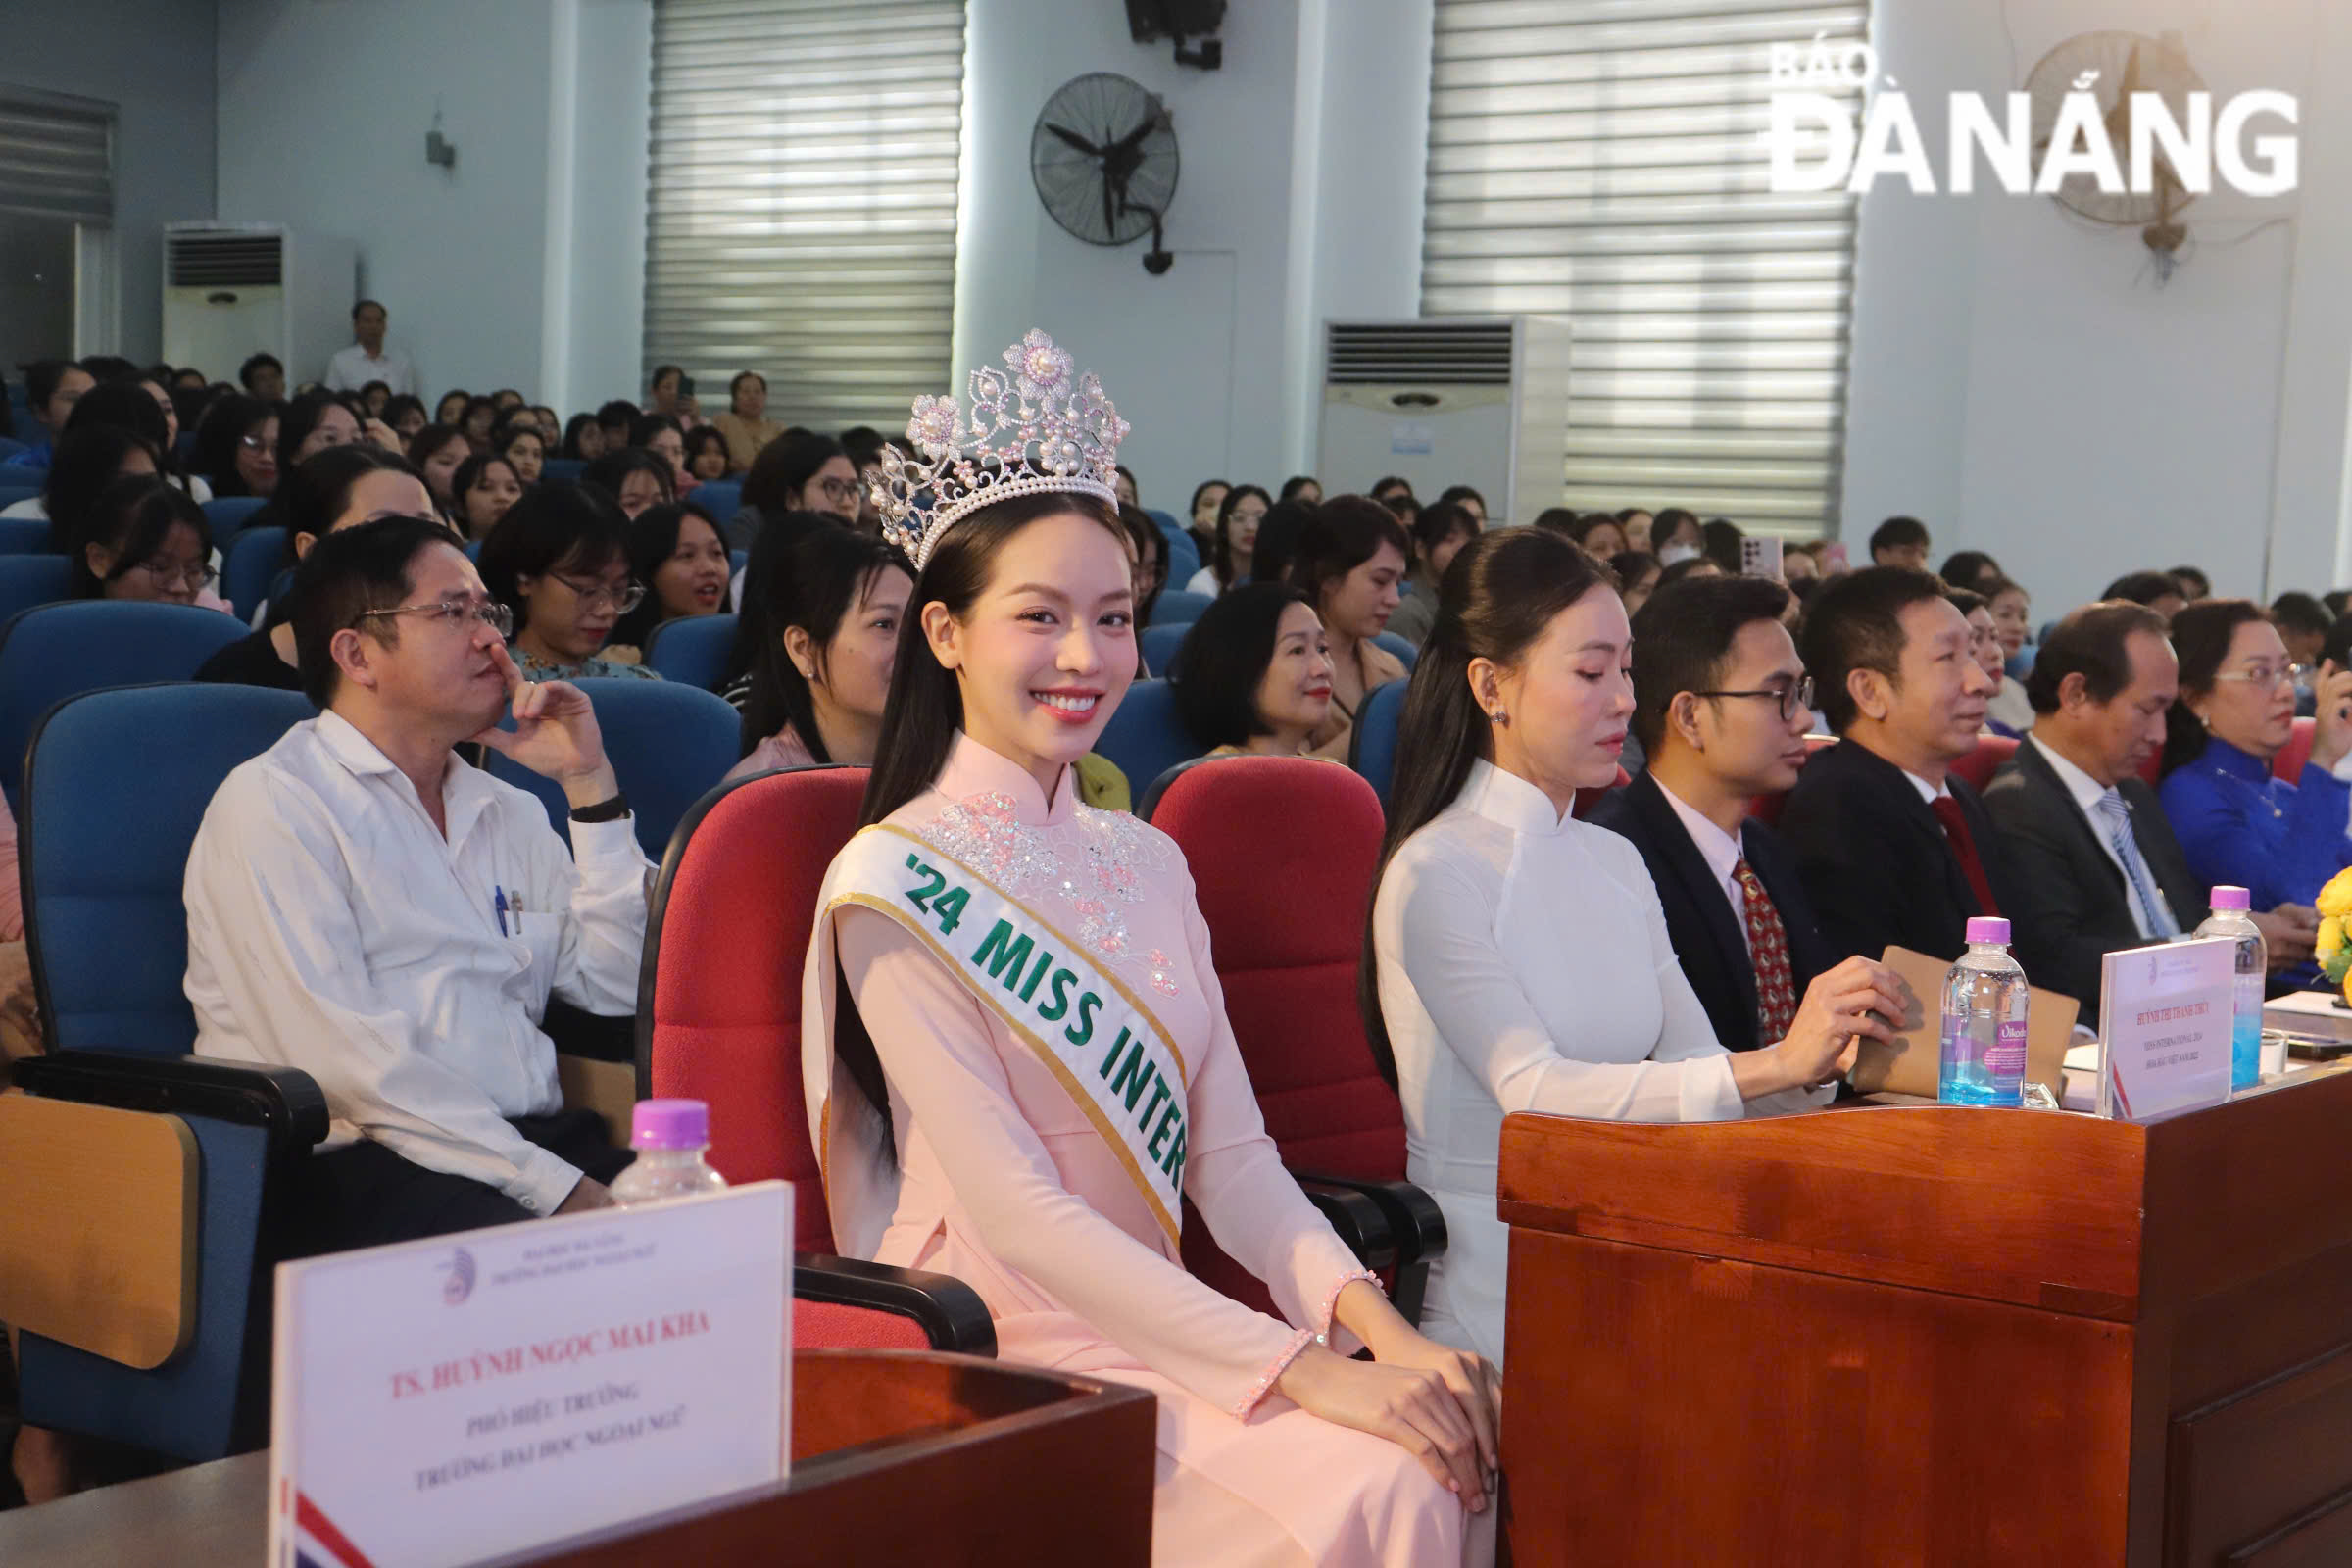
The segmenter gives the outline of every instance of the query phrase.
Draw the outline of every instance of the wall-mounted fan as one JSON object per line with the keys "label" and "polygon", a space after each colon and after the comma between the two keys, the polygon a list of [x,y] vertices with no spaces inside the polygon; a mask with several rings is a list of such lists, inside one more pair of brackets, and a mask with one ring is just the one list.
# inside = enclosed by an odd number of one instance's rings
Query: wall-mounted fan
{"label": "wall-mounted fan", "polygon": [[1044,206],[1065,231],[1090,244],[1117,247],[1150,233],[1152,243],[1144,266],[1155,275],[1166,271],[1173,259],[1162,244],[1162,222],[1178,182],[1179,156],[1170,114],[1163,101],[1129,78],[1106,72],[1076,76],[1051,96],[1034,126],[1031,153],[1033,179]]}
{"label": "wall-mounted fan", "polygon": [[[2072,91],[2091,91],[2098,99],[2109,143],[2119,163],[2129,166],[2136,92],[2160,95],[2178,124],[2188,124],[2188,94],[2206,90],[2177,32],[2157,38],[2127,31],[2098,31],[2077,35],[2058,44],[2033,70],[2025,86],[2032,102],[2036,168],[2047,154],[2062,100]],[[2102,223],[2142,228],[2143,239],[2163,264],[2169,264],[2188,235],[2176,217],[2193,198],[2159,146],[2154,162],[2155,189],[2145,193],[2103,191],[2089,174],[2072,174],[2063,181],[2054,199],[2081,216]]]}

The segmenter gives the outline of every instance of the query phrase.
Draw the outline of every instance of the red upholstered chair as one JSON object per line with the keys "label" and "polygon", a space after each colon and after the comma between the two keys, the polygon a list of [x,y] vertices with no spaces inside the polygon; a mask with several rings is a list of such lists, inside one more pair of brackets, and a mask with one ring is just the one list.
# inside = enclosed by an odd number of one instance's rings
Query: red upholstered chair
{"label": "red upholstered chair", "polygon": [[2274,760],[2274,772],[2276,777],[2290,783],[2297,782],[2312,753],[2316,729],[2316,719],[2312,717],[2298,717],[2293,720],[2292,735]]}
{"label": "red upholstered chair", "polygon": [[1580,789],[1576,795],[1572,807],[1572,814],[1579,820],[1584,820],[1607,794],[1623,788],[1631,782],[1631,777],[1623,767],[1619,766],[1610,785],[1604,789],[1589,790]]}
{"label": "red upholstered chair", "polygon": [[976,1293],[953,1278],[834,1256],[819,1163],[809,1138],[801,1068],[803,968],[824,872],[856,828],[867,774],[861,767],[812,767],[760,774],[714,789],[686,813],[669,845],[652,895],[638,1012],[639,1094],[701,1099],[710,1105],[711,1163],[731,1184],[782,1178],[795,1185],[795,1343],[804,1346],[956,1349],[994,1354],[994,1325]]}
{"label": "red upholstered chair", "polygon": [[[1144,814],[1181,847],[1195,881],[1229,1016],[1271,1138],[1311,1196],[1332,1188],[1375,1203],[1398,1260],[1391,1295],[1408,1318],[1417,1318],[1428,1263],[1444,1250],[1444,1222],[1429,1195],[1405,1182],[1404,1123],[1396,1094],[1377,1071],[1357,1009],[1357,970],[1384,818],[1372,786],[1352,771],[1308,759],[1244,757],[1196,760],[1162,774],[1145,800]],[[1195,1258],[1192,1247],[1213,1250],[1203,1230],[1187,1225],[1188,1262],[1212,1283],[1226,1283]]]}
{"label": "red upholstered chair", "polygon": [[2016,738],[1984,734],[1972,752],[1952,763],[1950,771],[1980,793],[1987,786],[1998,768],[2012,757],[2020,743]]}
{"label": "red upholstered chair", "polygon": [[[1749,814],[1769,826],[1776,826],[1785,808],[1787,795],[1783,793],[1754,797],[1749,804]],[[1808,735],[1805,739],[1807,759],[1838,743],[1838,737],[1829,735]]]}

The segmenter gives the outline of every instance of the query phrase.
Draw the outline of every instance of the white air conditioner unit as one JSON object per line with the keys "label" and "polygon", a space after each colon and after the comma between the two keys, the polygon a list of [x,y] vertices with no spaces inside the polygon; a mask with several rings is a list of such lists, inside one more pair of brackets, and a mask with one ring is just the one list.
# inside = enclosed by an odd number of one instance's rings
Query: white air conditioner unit
{"label": "white air conditioner unit", "polygon": [[1327,322],[1323,409],[1316,473],[1327,493],[1367,493],[1381,476],[1403,476],[1425,502],[1451,485],[1470,485],[1486,500],[1490,525],[1530,521],[1543,509],[1559,505],[1564,489],[1568,397],[1569,323],[1562,318],[1527,317]]}
{"label": "white air conditioner unit", "polygon": [[323,378],[329,356],[353,341],[349,315],[357,296],[356,251],[351,242],[292,233],[280,224],[192,221],[166,224],[163,305],[163,355],[172,366],[195,366],[214,380],[235,380],[238,367],[255,352],[270,352],[285,366],[287,389]]}

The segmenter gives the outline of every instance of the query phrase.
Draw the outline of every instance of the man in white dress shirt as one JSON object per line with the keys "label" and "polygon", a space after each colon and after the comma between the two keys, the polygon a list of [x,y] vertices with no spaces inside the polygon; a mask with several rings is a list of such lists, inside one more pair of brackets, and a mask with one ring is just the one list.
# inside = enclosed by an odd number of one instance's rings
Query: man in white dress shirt
{"label": "man in white dress shirt", "polygon": [[[190,956],[186,987],[199,1022],[198,1054],[305,1069],[319,1083],[331,1114],[330,1140],[305,1174],[296,1225],[304,1251],[374,1245],[610,1203],[605,1183],[626,1162],[591,1112],[563,1112],[553,1044],[539,1026],[552,994],[594,1014],[634,1010],[649,873],[587,698],[569,684],[525,682],[504,646],[504,614],[448,530],[425,520],[394,516],[322,538],[301,565],[293,620],[305,690],[323,710],[229,775],[212,802],[192,848],[185,883]],[[573,808],[569,855],[534,797],[462,761],[452,748],[475,739],[561,784]],[[511,705],[517,728],[494,728]]]}
{"label": "man in white dress shirt", "polygon": [[384,347],[389,315],[381,303],[364,298],[353,307],[352,319],[357,342],[331,356],[323,383],[328,390],[356,393],[374,381],[384,381],[393,396],[418,396],[416,374],[407,355]]}

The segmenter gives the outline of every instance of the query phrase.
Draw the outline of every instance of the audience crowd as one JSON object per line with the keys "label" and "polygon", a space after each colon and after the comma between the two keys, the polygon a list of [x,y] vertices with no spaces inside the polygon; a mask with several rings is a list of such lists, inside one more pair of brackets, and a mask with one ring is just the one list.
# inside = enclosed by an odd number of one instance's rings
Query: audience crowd
{"label": "audience crowd", "polygon": [[[2352,861],[2352,630],[2342,595],[2218,600],[2198,568],[2136,569],[2037,626],[2032,593],[1982,550],[1933,558],[1925,521],[1888,517],[1853,563],[1841,543],[1784,539],[1774,572],[1754,575],[1740,527],[1671,505],[1501,517],[1464,484],[1424,499],[1396,475],[1355,490],[1207,478],[1167,512],[1125,469],[1100,523],[1117,538],[1136,626],[1188,622],[1160,676],[1196,756],[1270,755],[1363,762],[1356,731],[1382,686],[1404,687],[1364,975],[1365,1024],[1453,1238],[1422,1324],[1433,1339],[1499,1363],[1504,1279],[1493,1182],[1499,1116],[1515,1108],[1667,1121],[1817,1105],[1896,1001],[1878,961],[1890,946],[1954,959],[1973,916],[2007,915],[2030,979],[2097,1012],[2102,954],[2193,930],[2216,884],[2249,888],[2278,989],[2313,980],[2319,889]],[[44,521],[76,596],[230,608],[215,590],[231,534],[284,529],[272,595],[196,678],[304,690],[326,716],[213,801],[187,876],[191,996],[209,1054],[271,1062],[271,1040],[305,1034],[375,1041],[324,1084],[340,1136],[303,1220],[320,1249],[432,1233],[422,1209],[479,1224],[599,1202],[613,1161],[562,1108],[510,994],[443,952],[474,882],[513,895],[535,996],[633,1009],[648,872],[577,678],[660,679],[646,653],[670,622],[732,615],[717,692],[740,711],[737,776],[812,763],[887,761],[908,648],[919,645],[918,564],[881,530],[879,479],[896,437],[779,425],[759,371],[736,373],[712,416],[679,366],[658,367],[645,397],[564,416],[512,389],[446,392],[429,411],[379,302],[363,301],[320,384],[293,386],[273,356],[248,358],[233,382],[110,359],[25,367],[24,416],[0,474],[39,488],[4,514]],[[0,843],[0,1040],[13,1055],[37,1050],[10,825]],[[452,752],[470,741],[558,780],[574,808],[569,857],[529,805]],[[1089,753],[1074,763],[1085,804],[1123,808],[1152,785]],[[29,1492],[72,1486],[69,1450],[27,1428],[16,1461]],[[368,930],[415,936],[407,967],[368,971]],[[406,869],[439,857],[455,871],[448,893],[417,897]],[[420,1032],[473,1022],[464,1052],[435,1051]],[[212,521],[207,502],[259,503],[235,524]]]}

